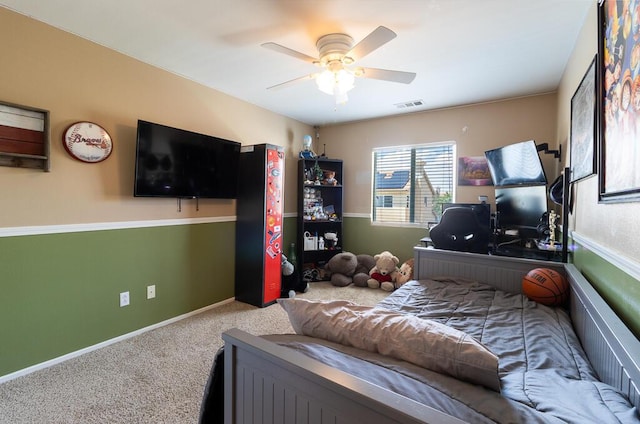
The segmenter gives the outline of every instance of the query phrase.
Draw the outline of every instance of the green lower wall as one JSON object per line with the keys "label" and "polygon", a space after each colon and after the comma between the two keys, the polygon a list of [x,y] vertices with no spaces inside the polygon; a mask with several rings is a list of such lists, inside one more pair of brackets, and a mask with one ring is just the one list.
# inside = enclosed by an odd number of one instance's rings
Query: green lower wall
{"label": "green lower wall", "polygon": [[[201,308],[234,296],[235,222],[216,223],[0,238],[0,346],[0,376],[20,370]],[[573,262],[620,315],[636,335],[640,336],[640,282],[609,263],[596,254],[578,245],[572,255]],[[365,253],[373,255],[388,249],[403,262],[413,256],[413,248],[427,233],[426,229],[372,226],[368,218],[346,217],[343,229],[343,248],[356,254]],[[287,217],[283,223],[285,253],[295,240],[296,217]],[[130,291],[131,305],[119,308],[119,292]],[[146,285],[156,284],[157,298],[146,300]]]}
{"label": "green lower wall", "polygon": [[374,255],[386,250],[398,257],[401,263],[414,256],[413,248],[420,243],[420,239],[428,235],[427,229],[423,228],[389,227],[384,226],[372,225],[369,218],[348,217],[344,219],[343,228],[343,249],[356,254],[367,254]]}
{"label": "green lower wall", "polygon": [[640,339],[640,282],[631,276],[610,263],[597,254],[579,244],[574,242],[571,260],[580,271],[638,338]]}
{"label": "green lower wall", "polygon": [[296,243],[297,227],[297,217],[287,217],[283,218],[283,226],[282,230],[283,236],[283,252],[286,256],[290,256],[290,247],[292,243]]}
{"label": "green lower wall", "polygon": [[[0,238],[0,376],[43,362],[229,298],[234,297],[235,222],[201,224]],[[119,307],[119,292],[129,291],[131,304],[126,307]],[[146,300],[146,285],[156,284],[156,299]]]}

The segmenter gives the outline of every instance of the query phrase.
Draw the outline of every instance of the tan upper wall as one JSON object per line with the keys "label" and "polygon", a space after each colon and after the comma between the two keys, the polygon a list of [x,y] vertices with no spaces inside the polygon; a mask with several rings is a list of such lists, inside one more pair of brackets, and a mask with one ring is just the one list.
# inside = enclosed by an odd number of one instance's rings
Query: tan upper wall
{"label": "tan upper wall", "polygon": [[[543,95],[397,116],[320,128],[320,145],[326,143],[326,156],[344,159],[345,179],[345,209],[347,213],[367,214],[371,213],[372,149],[378,147],[419,144],[433,142],[456,141],[457,156],[483,156],[486,150],[521,141],[533,139],[538,143],[548,142],[555,149],[556,131],[557,101],[555,93]],[[494,202],[494,186],[475,187],[458,186],[456,196],[457,202],[477,202],[479,195],[489,195],[490,203]],[[561,163],[551,155],[541,155],[547,176],[550,182],[560,173]]]}
{"label": "tan upper wall", "polygon": [[[51,172],[0,167],[0,193],[3,205],[0,209],[0,227],[24,226],[210,217],[235,215],[235,201],[202,199],[197,212],[195,200],[182,201],[182,212],[178,212],[176,199],[133,198],[133,187],[135,147],[137,119],[143,119],[250,144],[269,143],[285,146],[287,151],[286,183],[290,188],[296,184],[296,157],[303,135],[313,131],[309,126],[270,112],[154,67],[0,7],[0,101],[49,110],[51,118]],[[62,133],[72,123],[85,120],[95,122],[106,128],[114,141],[114,151],[106,161],[95,164],[82,163],[70,157],[62,147]],[[295,196],[285,196],[285,212],[295,211]]]}
{"label": "tan upper wall", "polygon": [[[640,259],[640,239],[637,235],[640,231],[640,202],[630,203],[606,204],[598,203],[598,176],[592,176],[574,184],[573,190],[574,198],[574,211],[569,220],[569,228],[605,247],[613,253],[618,253],[624,257],[635,260]],[[558,140],[568,140],[570,131],[570,117],[571,99],[590,64],[597,52],[597,2],[593,2],[593,6],[590,10],[560,84],[558,99]]]}

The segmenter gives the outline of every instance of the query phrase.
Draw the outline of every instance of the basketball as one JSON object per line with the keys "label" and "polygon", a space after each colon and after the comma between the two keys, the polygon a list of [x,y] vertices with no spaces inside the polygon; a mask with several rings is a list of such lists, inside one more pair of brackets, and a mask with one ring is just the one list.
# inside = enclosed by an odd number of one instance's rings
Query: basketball
{"label": "basketball", "polygon": [[569,286],[564,276],[556,271],[546,268],[537,268],[531,270],[523,277],[522,284],[523,293],[530,299],[537,302],[545,305],[554,306],[562,305],[568,299],[569,291]]}

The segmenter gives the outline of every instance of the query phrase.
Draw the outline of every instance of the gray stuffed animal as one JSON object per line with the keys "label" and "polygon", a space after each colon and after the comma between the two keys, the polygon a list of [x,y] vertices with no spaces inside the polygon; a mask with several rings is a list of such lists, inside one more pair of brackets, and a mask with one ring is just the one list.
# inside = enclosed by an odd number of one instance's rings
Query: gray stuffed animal
{"label": "gray stuffed animal", "polygon": [[330,273],[330,281],[335,286],[342,287],[347,286],[353,283],[357,286],[363,287],[367,287],[367,281],[369,278],[369,269],[376,265],[373,257],[369,255],[363,254],[357,256],[350,252],[342,252],[333,256],[328,262],[324,268]]}

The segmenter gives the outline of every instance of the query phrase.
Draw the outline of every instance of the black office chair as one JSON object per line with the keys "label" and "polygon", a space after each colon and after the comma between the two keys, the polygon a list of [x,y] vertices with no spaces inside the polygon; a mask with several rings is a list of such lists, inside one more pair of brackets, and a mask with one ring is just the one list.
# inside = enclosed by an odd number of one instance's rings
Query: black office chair
{"label": "black office chair", "polygon": [[461,251],[486,254],[489,250],[490,232],[488,226],[481,224],[476,213],[473,209],[464,207],[449,207],[444,211],[440,222],[431,229],[429,233],[431,239],[435,247],[439,249]]}

